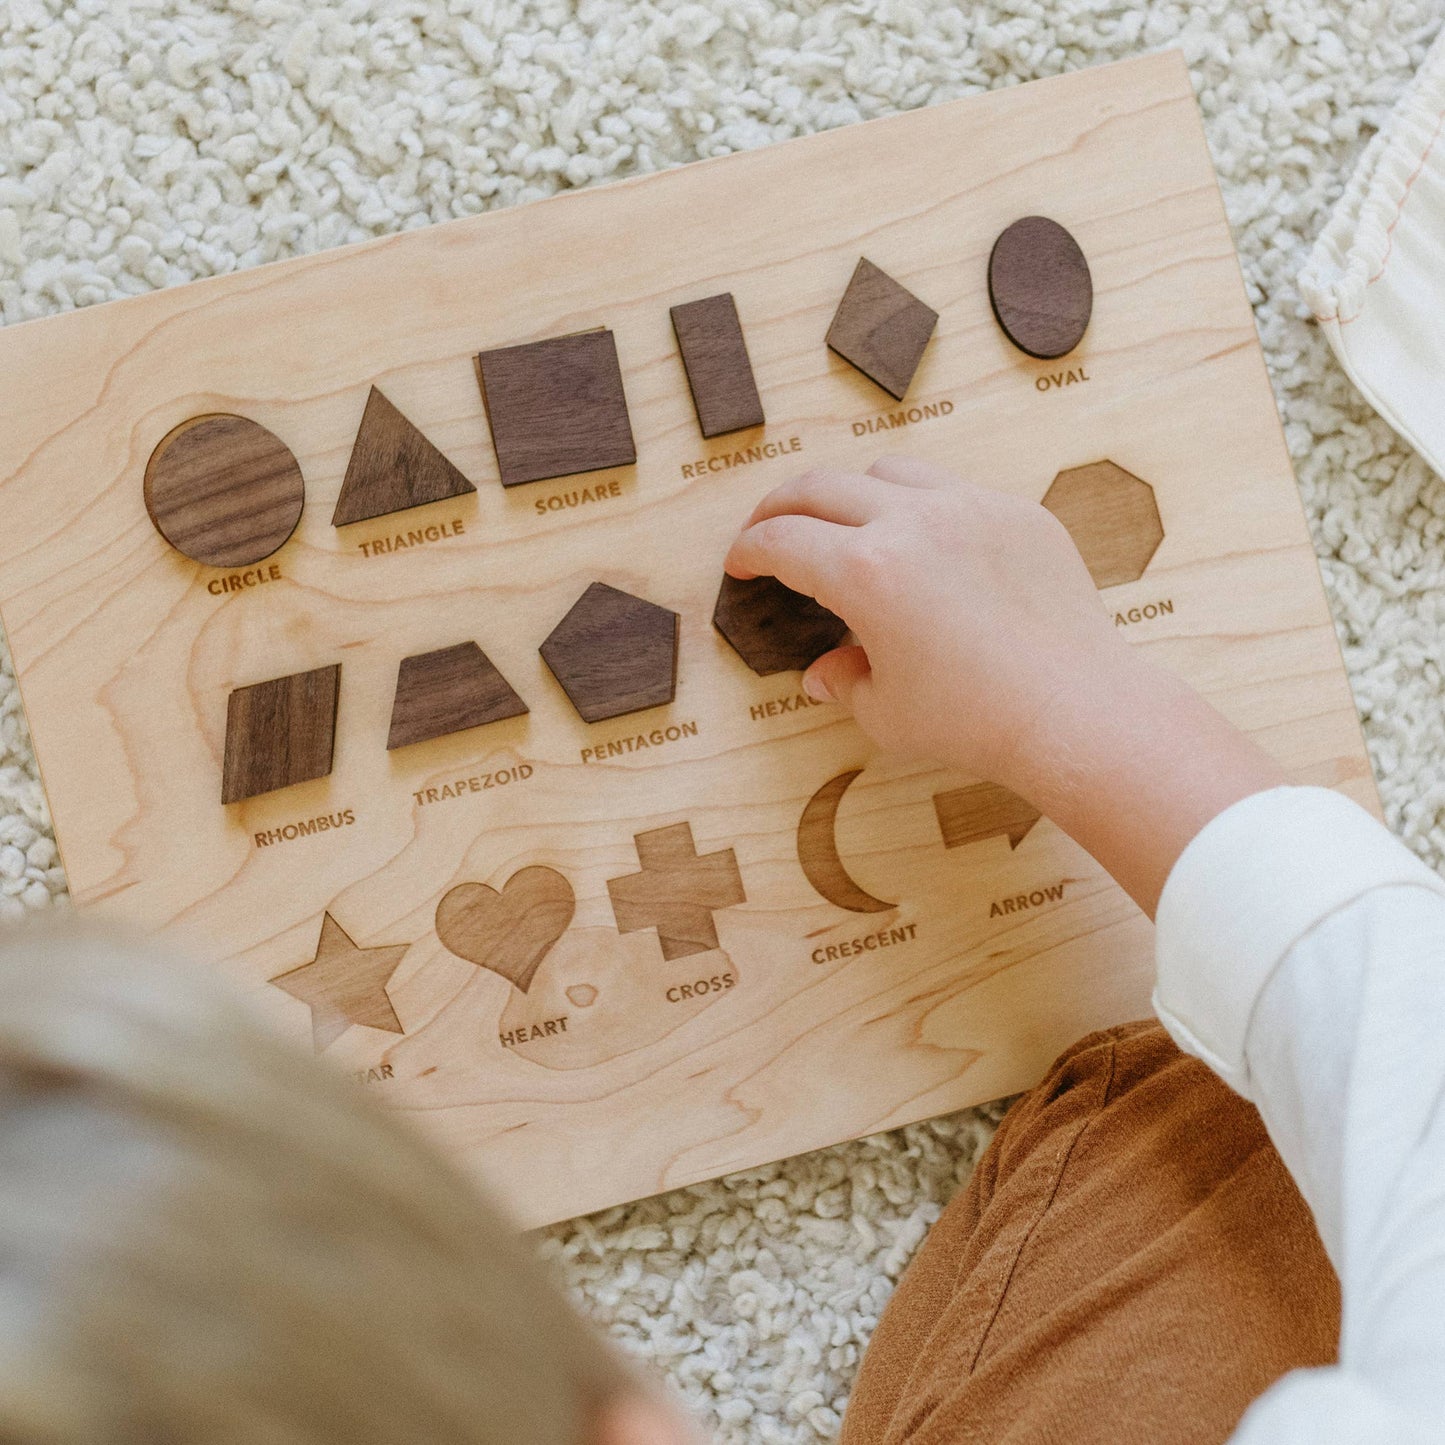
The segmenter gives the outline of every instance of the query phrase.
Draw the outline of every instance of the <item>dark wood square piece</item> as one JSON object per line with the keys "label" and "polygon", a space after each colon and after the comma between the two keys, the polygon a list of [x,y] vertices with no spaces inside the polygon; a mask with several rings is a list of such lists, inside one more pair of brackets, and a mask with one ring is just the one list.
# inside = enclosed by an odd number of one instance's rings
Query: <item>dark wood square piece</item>
{"label": "dark wood square piece", "polygon": [[708,438],[763,424],[765,417],[732,294],[724,293],[672,307],[670,313],[703,437]]}
{"label": "dark wood square piece", "polygon": [[678,614],[606,584],[593,582],[539,648],[543,658],[583,720],[591,723],[671,702],[675,691],[679,621]]}
{"label": "dark wood square piece", "polygon": [[234,689],[229,695],[222,786],[222,803],[228,804],[327,775],[331,770],[340,667],[339,663]]}
{"label": "dark wood square piece", "polygon": [[937,313],[895,280],[865,258],[860,259],[829,327],[826,339],[828,346],[894,397],[903,400],[939,317]]}
{"label": "dark wood square piece", "polygon": [[476,356],[479,380],[504,487],[635,463],[636,454],[613,334],[610,330],[597,330],[487,351]]}
{"label": "dark wood square piece", "polygon": [[474,640],[407,658],[400,663],[388,738],[388,751],[527,713],[527,706]]}

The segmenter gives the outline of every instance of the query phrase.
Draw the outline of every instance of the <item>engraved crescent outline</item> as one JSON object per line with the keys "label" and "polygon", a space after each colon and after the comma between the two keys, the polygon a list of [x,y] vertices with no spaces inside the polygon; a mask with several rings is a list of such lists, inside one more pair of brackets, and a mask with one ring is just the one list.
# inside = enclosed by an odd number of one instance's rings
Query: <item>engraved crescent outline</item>
{"label": "engraved crescent outline", "polygon": [[836,838],[836,816],[844,794],[862,770],[857,768],[832,778],[814,793],[805,808],[798,827],[797,846],[799,862],[810,884],[825,899],[848,911],[870,913],[890,910],[898,906],[879,899],[860,888],[847,872],[838,852]]}

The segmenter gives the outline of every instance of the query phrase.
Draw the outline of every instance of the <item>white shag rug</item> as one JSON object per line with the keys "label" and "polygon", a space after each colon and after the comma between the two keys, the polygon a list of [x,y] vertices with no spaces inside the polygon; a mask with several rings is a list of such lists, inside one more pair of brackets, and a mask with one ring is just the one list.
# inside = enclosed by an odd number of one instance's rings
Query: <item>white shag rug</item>
{"label": "white shag rug", "polygon": [[[1171,45],[1181,46],[1191,67],[1391,825],[1437,867],[1445,850],[1445,488],[1358,399],[1305,314],[1293,280],[1362,146],[1404,87],[1445,14],[1445,0],[1277,0],[1126,4],[1102,0],[995,0],[955,7],[902,0],[718,0],[689,4],[620,0],[338,0],[0,0],[0,311],[7,323],[818,130]],[[833,1439],[860,1354],[901,1269],[990,1136],[997,1111],[972,1111],[554,1228],[541,1241],[587,1310],[627,1346],[665,1371],[725,1442],[795,1445]],[[65,890],[8,660],[0,644],[0,920],[52,905]]]}

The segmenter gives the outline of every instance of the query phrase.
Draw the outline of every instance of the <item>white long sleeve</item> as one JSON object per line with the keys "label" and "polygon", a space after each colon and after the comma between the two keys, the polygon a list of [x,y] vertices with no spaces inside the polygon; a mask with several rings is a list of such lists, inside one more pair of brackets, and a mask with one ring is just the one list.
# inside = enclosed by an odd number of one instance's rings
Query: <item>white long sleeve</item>
{"label": "white long sleeve", "polygon": [[1158,910],[1156,1011],[1175,1039],[1258,1106],[1273,1140],[1311,1208],[1344,1292],[1340,1364],[1290,1374],[1263,1395],[1244,1416],[1232,1445],[1408,1445],[1445,1440],[1445,883],[1360,808],[1327,789],[1283,788],[1246,799],[1212,821],[1188,847],[1170,876]]}

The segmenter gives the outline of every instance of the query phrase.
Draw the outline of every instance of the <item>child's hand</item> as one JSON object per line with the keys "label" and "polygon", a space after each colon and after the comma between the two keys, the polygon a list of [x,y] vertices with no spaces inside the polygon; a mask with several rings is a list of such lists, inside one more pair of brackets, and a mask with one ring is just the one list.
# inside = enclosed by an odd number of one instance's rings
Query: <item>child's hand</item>
{"label": "child's hand", "polygon": [[1115,632],[1072,540],[1059,522],[1039,505],[967,483],[938,466],[889,457],[864,474],[815,470],[777,489],[761,502],[725,560],[733,577],[771,576],[821,602],[845,620],[860,643],[822,656],[805,675],[804,687],[850,706],[863,729],[886,749],[927,757],[1020,792],[1080,842],[1151,913],[1173,862],[1198,829],[1235,800],[1285,781],[1278,766],[1180,680],[1154,666]]}
{"label": "child's hand", "polygon": [[778,488],[761,502],[726,558],[726,571],[740,578],[766,574],[818,600],[845,620],[861,645],[840,648],[819,659],[803,678],[806,691],[848,705],[867,734],[889,751],[931,757],[981,777],[1019,785],[1022,762],[1045,743],[1041,732],[1060,699],[1083,684],[1098,685],[1134,663],[1130,649],[1109,622],[1087,570],[1063,524],[1038,504],[969,483],[937,466],[905,458],[884,458],[866,474],[814,470]]}

